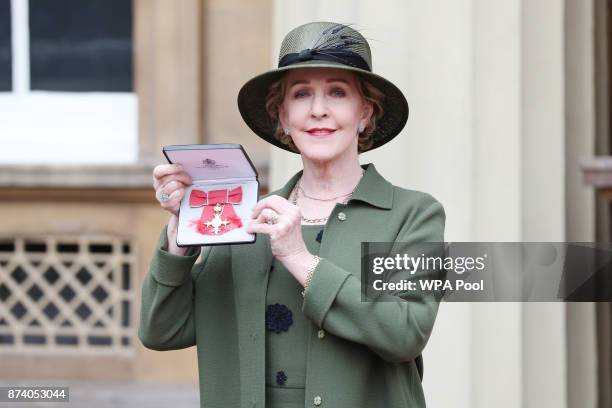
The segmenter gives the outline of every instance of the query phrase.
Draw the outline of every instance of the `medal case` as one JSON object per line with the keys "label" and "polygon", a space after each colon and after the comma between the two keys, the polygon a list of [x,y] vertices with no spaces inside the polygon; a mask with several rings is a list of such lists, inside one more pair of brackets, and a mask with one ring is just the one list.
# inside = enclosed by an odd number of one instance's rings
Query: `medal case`
{"label": "medal case", "polygon": [[249,234],[245,230],[251,219],[252,209],[258,201],[259,187],[258,174],[250,159],[241,144],[206,144],[204,145],[169,145],[163,147],[163,153],[169,163],[180,163],[192,178],[193,184],[187,187],[185,195],[180,203],[177,239],[177,245],[181,247],[211,245],[254,243],[256,238],[256,234]]}

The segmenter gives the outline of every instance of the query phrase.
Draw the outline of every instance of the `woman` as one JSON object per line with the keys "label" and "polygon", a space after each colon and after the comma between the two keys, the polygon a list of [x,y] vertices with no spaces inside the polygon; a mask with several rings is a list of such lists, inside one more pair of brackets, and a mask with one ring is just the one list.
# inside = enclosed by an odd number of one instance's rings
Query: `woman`
{"label": "woman", "polygon": [[172,213],[168,226],[164,229],[143,286],[139,336],[144,345],[155,350],[169,350],[197,345],[202,407],[424,407],[421,354],[431,332],[438,307],[436,299],[424,293],[386,295],[379,301],[362,301],[360,275],[361,241],[395,242],[396,253],[410,253],[425,241],[443,242],[444,214],[442,206],[428,194],[393,186],[378,173],[373,164],[359,166],[358,154],[385,144],[400,132],[408,117],[408,106],[400,90],[389,81],[372,73],[368,41],[348,26],[318,21],[293,29],[283,40],[278,69],[259,75],[245,84],[237,98],[242,117],[254,132],[274,145],[301,155],[303,170],[293,176],[284,187],[261,199],[254,208],[248,231],[259,235],[256,244],[204,247],[199,264],[200,248],[187,250],[175,246],[178,206],[191,180],[179,165],[160,165],[154,169],[154,186],[162,207]]}

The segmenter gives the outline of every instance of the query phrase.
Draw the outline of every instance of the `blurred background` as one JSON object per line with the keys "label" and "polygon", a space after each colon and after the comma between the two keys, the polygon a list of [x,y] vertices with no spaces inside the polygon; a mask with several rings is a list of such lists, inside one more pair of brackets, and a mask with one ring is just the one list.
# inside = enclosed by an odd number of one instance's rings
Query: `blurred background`
{"label": "blurred background", "polygon": [[[0,0],[0,385],[36,384],[71,385],[72,406],[198,406],[196,349],[158,353],[144,348],[136,337],[140,286],[161,229],[169,218],[155,200],[151,173],[154,166],[163,162],[162,145],[192,143],[242,143],[259,172],[263,193],[281,186],[301,166],[300,157],[265,144],[242,123],[235,100],[242,84],[253,76],[274,67],[283,36],[294,26],[317,19],[352,24],[371,42],[374,70],[399,85],[410,103],[410,116],[403,133],[385,146],[360,156],[362,163],[373,162],[385,177],[401,187],[427,191],[443,203],[447,216],[446,241],[610,241],[612,186],[610,99],[611,0],[311,0]],[[442,303],[434,331],[424,355],[424,387],[429,407],[479,407],[612,407],[612,310],[609,303]]]}

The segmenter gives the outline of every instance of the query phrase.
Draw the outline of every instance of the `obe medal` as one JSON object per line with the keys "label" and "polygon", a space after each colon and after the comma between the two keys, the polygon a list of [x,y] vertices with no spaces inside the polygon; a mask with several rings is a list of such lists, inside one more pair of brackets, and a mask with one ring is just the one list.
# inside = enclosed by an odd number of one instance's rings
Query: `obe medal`
{"label": "obe medal", "polygon": [[218,203],[214,207],[214,214],[212,219],[203,223],[208,227],[212,227],[212,232],[216,235],[218,235],[220,230],[219,227],[222,226],[224,227],[231,222],[226,219],[222,221],[221,216],[224,206]]}

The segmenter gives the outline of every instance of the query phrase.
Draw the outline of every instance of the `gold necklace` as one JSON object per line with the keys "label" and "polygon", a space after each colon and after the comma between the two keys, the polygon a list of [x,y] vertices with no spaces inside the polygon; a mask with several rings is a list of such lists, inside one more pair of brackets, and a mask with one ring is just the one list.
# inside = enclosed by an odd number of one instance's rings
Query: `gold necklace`
{"label": "gold necklace", "polygon": [[[325,222],[329,219],[329,215],[325,217],[319,218],[307,218],[301,215],[301,220],[307,223],[313,223],[311,224]],[[351,192],[346,195],[346,198],[339,204],[346,205],[351,198],[353,194],[365,172],[366,171],[362,169],[361,175],[358,181]],[[297,184],[297,188],[294,189],[291,195],[292,197],[291,201],[293,205],[297,205],[297,193],[299,189],[304,193],[303,189],[301,187],[301,183],[302,179],[301,177]],[[328,200],[319,200],[322,201],[330,201],[334,199]],[[343,196],[339,196],[338,199]]]}
{"label": "gold necklace", "polygon": [[312,197],[306,194],[306,193],[303,189],[300,182],[300,184],[298,187],[299,191],[301,191],[304,197],[314,200],[318,201],[322,201],[327,202],[336,200],[336,199],[348,196],[352,194],[352,192],[338,196],[327,199],[323,199]]}

